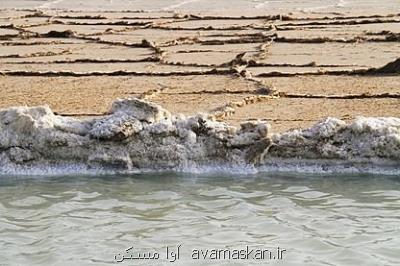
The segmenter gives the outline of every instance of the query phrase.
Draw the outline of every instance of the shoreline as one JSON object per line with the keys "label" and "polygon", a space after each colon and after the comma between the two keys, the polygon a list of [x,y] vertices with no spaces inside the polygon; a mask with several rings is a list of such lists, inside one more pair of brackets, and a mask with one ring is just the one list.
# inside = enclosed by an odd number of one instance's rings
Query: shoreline
{"label": "shoreline", "polygon": [[[311,171],[310,164],[322,170],[335,168],[339,171],[362,171],[368,163],[378,167],[383,160],[396,168],[400,157],[396,148],[399,144],[400,90],[400,14],[375,10],[361,14],[345,9],[353,4],[349,0],[340,14],[332,9],[319,12],[305,11],[260,10],[260,14],[236,16],[234,12],[225,14],[190,11],[102,11],[50,9],[0,9],[0,81],[2,120],[1,160],[5,170],[8,162],[27,166],[71,163],[70,168],[82,164],[81,170],[109,168],[131,171],[146,169],[188,170],[215,165],[222,168],[226,165],[275,169],[301,169]],[[26,133],[28,129],[38,133],[37,137]],[[26,136],[31,142],[21,141]]]}
{"label": "shoreline", "polygon": [[400,125],[400,118],[368,118],[360,117],[350,123],[334,118],[328,118],[307,129],[289,131],[279,134],[272,134],[270,124],[261,121],[241,123],[240,128],[230,126],[224,122],[217,122],[214,115],[175,116],[160,106],[150,102],[134,98],[116,100],[106,116],[82,120],[55,115],[47,106],[39,107],[16,107],[0,110],[0,157],[2,172],[10,174],[28,172],[32,174],[37,171],[50,174],[60,171],[67,175],[77,171],[83,173],[97,172],[114,173],[138,173],[149,170],[162,171],[203,172],[219,170],[223,172],[233,170],[249,172],[266,170],[280,172],[289,172],[294,169],[301,172],[374,173],[399,173],[400,143],[399,139]]}

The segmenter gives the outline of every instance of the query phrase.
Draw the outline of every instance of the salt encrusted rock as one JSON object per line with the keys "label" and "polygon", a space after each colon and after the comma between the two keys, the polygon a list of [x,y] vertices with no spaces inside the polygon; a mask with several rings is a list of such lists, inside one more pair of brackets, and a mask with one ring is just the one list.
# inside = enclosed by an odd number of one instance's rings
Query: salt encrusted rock
{"label": "salt encrusted rock", "polygon": [[117,152],[117,153],[110,154],[103,151],[97,151],[99,152],[93,154],[89,156],[88,161],[88,165],[92,167],[99,167],[117,169],[128,170],[132,169],[132,162],[128,154],[121,154]]}
{"label": "salt encrusted rock", "polygon": [[357,160],[383,159],[400,160],[400,118],[371,118],[359,117],[352,124],[347,124],[343,121],[333,118],[329,118],[308,129],[302,130],[294,130],[273,136],[273,144],[266,159],[273,157],[312,159],[339,159],[348,161]]}
{"label": "salt encrusted rock", "polygon": [[195,144],[197,141],[197,137],[196,133],[195,133],[191,130],[190,130],[183,128],[178,128],[177,131],[180,138],[184,141],[190,145],[191,144]]}
{"label": "salt encrusted rock", "polygon": [[169,120],[163,119],[165,120],[162,120],[158,123],[148,125],[146,128],[147,131],[152,134],[159,135],[163,135],[167,136],[170,135],[174,135],[177,130],[176,126],[172,123],[172,121],[168,119]]}
{"label": "salt encrusted rock", "polygon": [[400,119],[392,117],[374,118],[358,117],[351,126],[351,129],[356,133],[361,133],[366,132],[384,135],[390,133],[388,134],[392,133],[397,134],[400,129]]}
{"label": "salt encrusted rock", "polygon": [[101,118],[81,120],[54,115],[48,107],[16,107],[0,110],[0,172],[4,169],[15,171],[21,167],[28,169],[34,166],[48,166],[68,163],[104,168],[129,170],[136,169],[181,169],[187,167],[217,165],[266,165],[270,162],[287,158],[297,160],[321,159],[326,160],[340,160],[347,163],[354,161],[368,163],[385,160],[396,163],[400,162],[400,118],[358,118],[350,124],[336,118],[328,118],[308,129],[291,131],[271,136],[269,124],[257,121],[243,123],[239,130],[224,123],[214,121],[211,116],[202,114],[190,117],[180,116],[171,117],[170,113],[157,105],[136,99],[116,100],[110,114]]}
{"label": "salt encrusted rock", "polygon": [[400,119],[388,117],[382,118],[372,118],[359,117],[355,121],[349,128],[349,129],[353,134],[359,137],[353,141],[353,145],[359,152],[359,154],[363,154],[364,156],[386,158],[400,159]]}
{"label": "salt encrusted rock", "polygon": [[120,140],[125,139],[141,131],[143,127],[141,122],[135,118],[131,116],[122,113],[119,115],[114,115],[103,118],[95,122],[92,128],[89,132],[90,137],[93,138],[103,140]]}
{"label": "salt encrusted rock", "polygon": [[158,105],[142,100],[135,98],[130,98],[126,99],[119,99],[115,101],[112,105],[110,113],[115,114],[121,113],[129,115],[141,121],[145,121],[151,123],[158,122],[162,120],[171,118],[170,112],[164,109]]}
{"label": "salt encrusted rock", "polygon": [[15,146],[23,147],[28,145],[29,143],[37,141],[43,136],[42,132],[52,129],[54,125],[54,121],[55,117],[48,106],[43,106],[39,107],[12,107],[8,109],[0,110],[0,149],[6,149]]}
{"label": "salt encrusted rock", "polygon": [[24,149],[19,147],[12,147],[7,152],[10,159],[13,162],[21,164],[22,163],[34,160],[35,158],[34,154],[28,149]]}
{"label": "salt encrusted rock", "polygon": [[241,128],[233,138],[229,142],[232,147],[237,147],[248,146],[253,144],[267,137],[270,129],[270,125],[268,123],[257,121],[248,121],[241,124]]}
{"label": "salt encrusted rock", "polygon": [[91,120],[78,120],[71,118],[66,117],[62,117],[62,119],[59,119],[59,117],[56,117],[54,121],[54,127],[64,132],[78,135],[83,136],[87,135],[92,128],[93,125],[95,121]]}
{"label": "salt encrusted rock", "polygon": [[54,119],[54,115],[48,106],[42,106],[38,107],[12,107],[8,109],[0,111],[0,115],[1,123],[9,128],[18,132],[27,133],[31,133],[38,128],[49,128],[53,127]]}
{"label": "salt encrusted rock", "polygon": [[311,138],[327,138],[331,137],[346,127],[346,123],[340,119],[328,117],[324,120],[320,122],[319,122],[310,128],[304,131],[304,135],[305,137],[309,136]]}
{"label": "salt encrusted rock", "polygon": [[239,124],[241,128],[239,133],[250,133],[248,132],[256,133],[263,137],[267,137],[270,130],[270,126],[268,123],[264,122],[257,120],[259,121],[247,121],[243,123]]}

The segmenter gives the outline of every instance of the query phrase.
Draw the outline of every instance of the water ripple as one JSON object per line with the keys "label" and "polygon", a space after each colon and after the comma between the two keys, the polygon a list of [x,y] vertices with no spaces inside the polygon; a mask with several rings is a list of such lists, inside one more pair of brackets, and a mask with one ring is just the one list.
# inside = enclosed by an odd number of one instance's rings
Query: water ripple
{"label": "water ripple", "polygon": [[[396,265],[400,263],[398,248],[400,244],[400,183],[397,179],[372,176],[302,177],[261,175],[243,178],[224,176],[193,177],[183,175],[161,174],[118,177],[63,177],[0,182],[0,255],[5,265],[108,265],[114,261],[114,255],[133,245],[140,250],[163,250],[166,245],[182,245],[182,257],[179,261],[180,265],[204,265],[190,258],[192,249],[260,247],[272,249],[279,246],[287,250],[285,259],[278,264],[285,265],[301,264],[310,265]],[[251,261],[230,261],[228,265],[260,265],[260,262]],[[165,259],[158,261],[156,265],[171,265]],[[222,265],[209,260],[206,265]]]}

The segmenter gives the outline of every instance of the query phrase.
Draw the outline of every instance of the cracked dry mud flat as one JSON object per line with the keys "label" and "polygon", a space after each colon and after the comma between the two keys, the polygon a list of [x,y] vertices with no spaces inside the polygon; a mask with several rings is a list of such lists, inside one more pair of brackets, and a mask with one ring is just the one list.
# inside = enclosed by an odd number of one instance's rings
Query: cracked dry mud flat
{"label": "cracked dry mud flat", "polygon": [[378,14],[297,13],[272,15],[247,15],[243,17],[224,15],[201,15],[188,12],[90,11],[6,9],[0,11],[0,107],[27,105],[34,106],[48,104],[58,115],[80,117],[100,116],[108,111],[111,104],[116,98],[136,97],[152,101],[175,113],[191,115],[201,112],[214,114],[218,119],[236,126],[244,121],[261,119],[270,123],[274,132],[282,132],[290,129],[309,127],[329,115],[349,122],[358,116],[400,116],[400,14],[394,11]]}

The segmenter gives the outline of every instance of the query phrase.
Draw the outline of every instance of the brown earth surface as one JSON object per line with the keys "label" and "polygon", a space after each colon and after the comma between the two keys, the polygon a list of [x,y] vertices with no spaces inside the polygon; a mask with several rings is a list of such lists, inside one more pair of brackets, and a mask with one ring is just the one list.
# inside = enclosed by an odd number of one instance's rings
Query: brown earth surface
{"label": "brown earth surface", "polygon": [[400,116],[400,14],[329,15],[305,13],[280,16],[269,15],[249,17],[205,16],[164,12],[90,12],[46,10],[10,10],[0,10],[0,108],[21,105],[35,106],[47,104],[58,114],[82,117],[105,114],[116,97],[140,97],[160,104],[174,113],[193,114],[200,112],[216,114],[219,119],[238,126],[242,121],[259,119],[271,122],[274,132],[281,132],[289,129],[306,127],[328,116],[349,120],[357,116]]}

